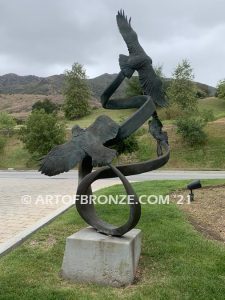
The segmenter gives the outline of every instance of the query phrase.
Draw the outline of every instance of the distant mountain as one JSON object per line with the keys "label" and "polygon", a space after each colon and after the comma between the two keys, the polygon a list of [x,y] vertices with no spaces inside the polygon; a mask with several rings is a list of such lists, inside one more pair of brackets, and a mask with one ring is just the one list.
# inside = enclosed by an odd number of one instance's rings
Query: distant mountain
{"label": "distant mountain", "polygon": [[[64,78],[63,74],[59,75],[55,75],[47,77],[40,77],[31,75],[25,76],[21,76],[11,73],[1,76],[0,77],[0,94],[23,94],[46,95],[58,95],[62,93],[63,84]],[[95,78],[87,79],[87,82],[92,92],[92,97],[99,99],[101,94],[104,90],[113,80],[116,76],[116,74],[109,74],[105,73]],[[208,93],[209,96],[214,96],[216,90],[214,87],[206,85],[207,84],[197,83],[198,87]],[[123,96],[126,84],[124,81],[114,95],[117,97]]]}
{"label": "distant mountain", "polygon": [[[63,86],[64,76],[63,74],[59,75],[55,75],[47,77],[40,77],[31,75],[25,76],[21,76],[11,73],[1,76],[0,77],[0,94],[24,94],[47,95],[57,95],[62,93]],[[92,79],[87,79],[87,82],[92,92],[92,96],[99,99],[101,94],[104,90],[112,81],[116,76],[116,74],[107,74],[107,73]],[[117,96],[121,96],[124,90],[125,84],[122,84],[115,94]]]}

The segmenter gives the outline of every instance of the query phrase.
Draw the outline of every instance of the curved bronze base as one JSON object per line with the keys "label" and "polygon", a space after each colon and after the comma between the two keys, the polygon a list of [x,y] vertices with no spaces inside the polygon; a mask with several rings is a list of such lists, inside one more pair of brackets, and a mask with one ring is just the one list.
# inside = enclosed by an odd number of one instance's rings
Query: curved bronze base
{"label": "curved bronze base", "polygon": [[[126,179],[125,175],[134,175],[139,174],[157,169],[163,165],[166,164],[169,159],[169,146],[165,143],[161,143],[160,147],[167,151],[166,153],[154,160],[151,160],[144,162],[127,165],[117,166],[115,167],[111,165],[100,168],[92,172],[92,165],[91,158],[87,157],[81,164],[79,170],[80,182],[77,190],[76,203],[76,207],[79,214],[85,221],[99,232],[105,234],[115,236],[121,236],[136,226],[141,216],[141,206],[139,202],[138,197],[128,180]],[[126,192],[129,197],[130,212],[128,221],[124,225],[117,227],[102,220],[97,216],[94,205],[91,199],[92,194],[91,185],[94,181],[104,178],[112,178],[114,177],[119,177],[124,186]],[[85,202],[81,200],[85,198]]]}
{"label": "curved bronze base", "polygon": [[[101,169],[91,173],[84,177],[84,178],[80,183],[77,190],[76,205],[77,210],[82,218],[90,225],[94,227],[98,232],[114,236],[121,236],[130,230],[135,227],[139,220],[141,215],[141,206],[139,202],[138,197],[133,189],[131,185],[124,175],[115,167],[111,165],[109,165],[112,172],[117,176],[118,176],[123,184],[129,199],[130,213],[128,221],[124,225],[117,227],[111,224],[107,223],[100,219],[97,216],[93,202],[91,200],[91,195],[88,190],[92,183],[98,179],[99,172],[101,172]],[[83,195],[87,195],[87,202],[85,197],[85,203],[82,203]]]}

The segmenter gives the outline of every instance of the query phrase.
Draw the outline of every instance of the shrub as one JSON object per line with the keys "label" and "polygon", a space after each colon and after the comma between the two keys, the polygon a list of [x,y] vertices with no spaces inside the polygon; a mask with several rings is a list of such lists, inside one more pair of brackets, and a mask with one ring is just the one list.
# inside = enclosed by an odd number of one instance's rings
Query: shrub
{"label": "shrub", "polygon": [[198,88],[196,92],[196,97],[200,99],[204,99],[204,98],[208,97],[208,94],[205,90]]}
{"label": "shrub", "polygon": [[14,118],[15,121],[17,125],[24,125],[25,121],[24,119],[20,118]]}
{"label": "shrub", "polygon": [[48,114],[43,110],[35,110],[28,118],[24,127],[20,131],[20,138],[24,143],[27,150],[35,157],[39,157],[47,154],[51,150],[53,146],[63,143],[65,139],[65,125],[59,122],[57,116],[52,114]]}
{"label": "shrub", "polygon": [[194,116],[190,116],[192,117],[186,117],[180,118],[176,121],[177,129],[177,133],[181,135],[183,139],[188,145],[193,146],[201,145],[205,143],[206,139],[206,134],[203,129],[206,124],[206,123],[202,118]]}
{"label": "shrub", "polygon": [[115,147],[119,155],[122,154],[126,154],[134,152],[138,150],[139,148],[137,139],[135,134],[132,134],[132,135],[125,139],[119,142]]}
{"label": "shrub", "polygon": [[209,109],[205,109],[200,113],[202,114],[200,114],[204,121],[207,122],[211,122],[215,120],[215,116],[214,115],[213,110]]}
{"label": "shrub", "polygon": [[33,104],[32,109],[32,111],[36,110],[40,110],[43,109],[46,113],[50,114],[51,113],[57,112],[58,108],[58,106],[50,100],[47,98],[46,98],[42,101],[37,101],[37,102]]}
{"label": "shrub", "polygon": [[5,137],[0,136],[0,153],[3,153],[5,146],[7,141]]}
{"label": "shrub", "polygon": [[0,130],[3,135],[5,135],[9,136],[13,134],[14,128],[16,125],[16,123],[12,116],[5,112],[0,112]]}

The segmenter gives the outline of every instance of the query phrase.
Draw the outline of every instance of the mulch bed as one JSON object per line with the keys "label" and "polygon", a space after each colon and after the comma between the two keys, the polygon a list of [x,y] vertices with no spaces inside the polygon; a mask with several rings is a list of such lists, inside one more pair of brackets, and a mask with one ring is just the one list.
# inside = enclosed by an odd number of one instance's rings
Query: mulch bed
{"label": "mulch bed", "polygon": [[[225,243],[225,185],[218,186],[204,187],[194,191],[194,201],[189,204],[187,202],[189,201],[182,201],[185,203],[178,206],[187,214],[187,219],[191,222],[194,227],[208,238],[217,240]],[[172,194],[172,197],[179,194],[183,195],[185,200],[190,192],[181,190],[183,191],[176,191],[176,193]],[[173,198],[176,199],[176,197]]]}

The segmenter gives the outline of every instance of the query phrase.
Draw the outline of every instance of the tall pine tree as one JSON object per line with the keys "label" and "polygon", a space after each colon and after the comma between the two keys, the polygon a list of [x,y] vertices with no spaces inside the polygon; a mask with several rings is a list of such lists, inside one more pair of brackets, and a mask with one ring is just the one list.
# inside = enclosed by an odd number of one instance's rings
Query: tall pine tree
{"label": "tall pine tree", "polygon": [[78,119],[89,114],[90,112],[90,108],[88,100],[90,99],[90,91],[85,79],[86,79],[86,73],[82,66],[78,63],[74,63],[71,70],[65,70],[65,79],[64,90],[63,92],[65,97],[65,101],[63,107],[64,112],[67,119],[71,120]]}

